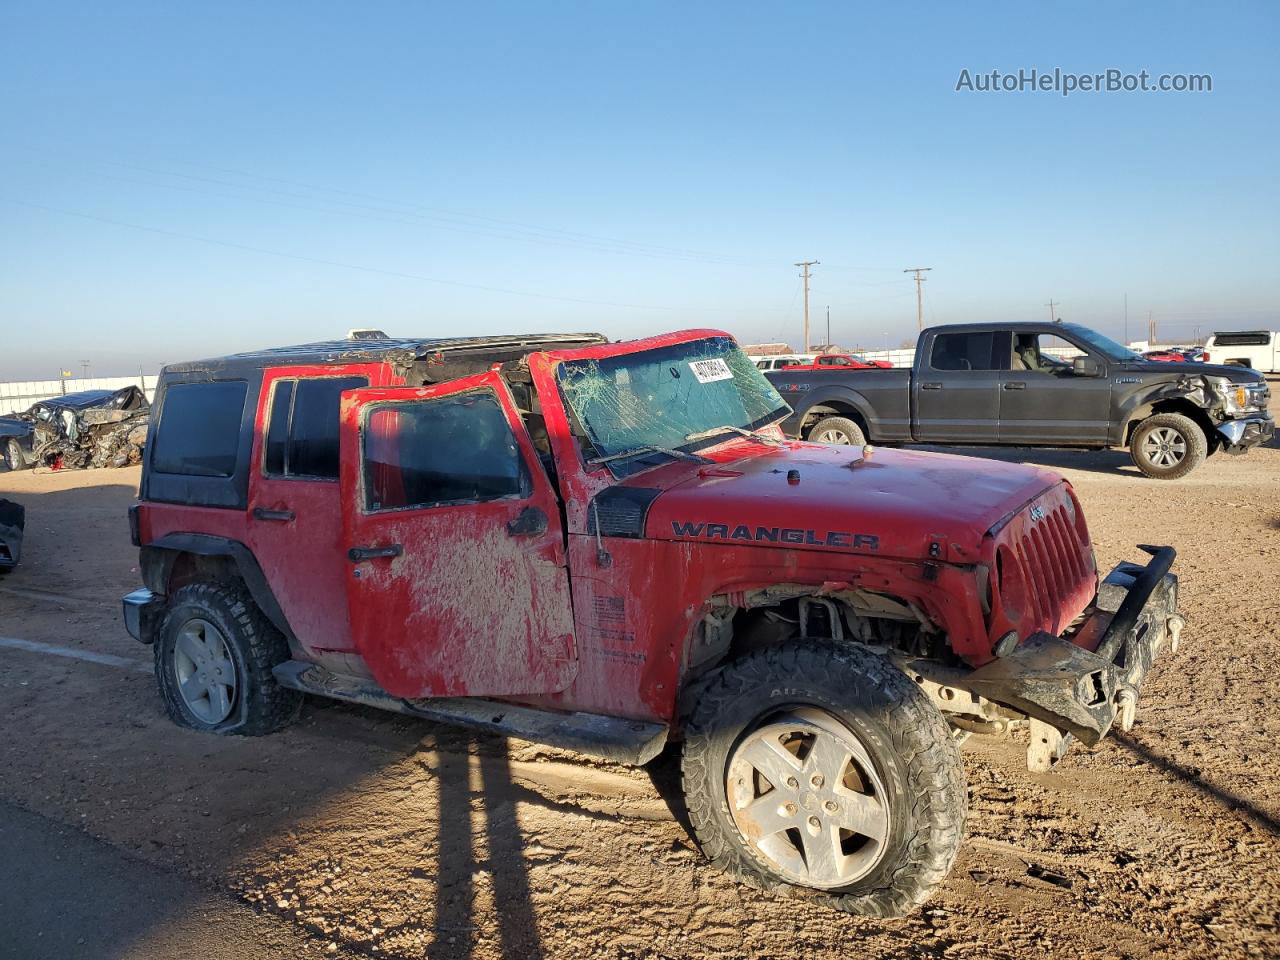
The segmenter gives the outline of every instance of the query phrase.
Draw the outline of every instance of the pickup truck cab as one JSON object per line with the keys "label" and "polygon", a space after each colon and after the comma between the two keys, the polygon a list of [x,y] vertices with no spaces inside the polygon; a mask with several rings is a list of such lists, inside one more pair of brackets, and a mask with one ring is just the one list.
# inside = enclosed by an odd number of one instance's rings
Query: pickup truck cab
{"label": "pickup truck cab", "polygon": [[1251,369],[1187,362],[1172,365],[1148,360],[1088,328],[1067,323],[959,324],[923,330],[911,369],[817,373],[792,369],[768,373],[768,378],[794,410],[782,427],[791,436],[831,443],[921,443],[1101,448],[1127,446],[1137,467],[1148,476],[1165,480],[1185,476],[1214,451],[1242,453],[1274,436],[1274,422],[1268,411],[1270,392],[1264,377]]}
{"label": "pickup truck cab", "polygon": [[744,882],[863,913],[896,917],[920,905],[949,870],[962,839],[966,796],[959,738],[1029,726],[1028,765],[1046,771],[1075,737],[1088,744],[1133,722],[1139,687],[1158,653],[1176,647],[1181,629],[1171,547],[1147,547],[1147,564],[1121,564],[1100,582],[1084,513],[1069,483],[1047,470],[939,454],[830,446],[787,440],[777,427],[791,409],[725,332],[690,330],[619,344],[591,334],[428,340],[365,339],[269,350],[165,367],[161,374],[138,501],[129,514],[144,587],[123,599],[126,629],[153,649],[159,697],[175,723],[216,734],[267,734],[296,718],[304,694],[340,699],[640,764],[678,743],[689,819],[703,852]]}
{"label": "pickup truck cab", "polygon": [[1216,332],[1209,338],[1204,347],[1207,362],[1248,367],[1264,373],[1280,373],[1280,332],[1259,330],[1252,331]]}

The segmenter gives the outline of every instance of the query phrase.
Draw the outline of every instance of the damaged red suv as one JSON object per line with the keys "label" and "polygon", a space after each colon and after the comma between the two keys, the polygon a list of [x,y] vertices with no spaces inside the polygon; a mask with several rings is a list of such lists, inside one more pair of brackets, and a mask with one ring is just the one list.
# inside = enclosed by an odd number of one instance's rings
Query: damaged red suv
{"label": "damaged red suv", "polygon": [[678,741],[689,814],[703,853],[739,878],[778,893],[820,898],[849,911],[894,917],[919,906],[947,873],[961,842],[967,797],[957,742],[966,734],[1029,727],[1031,768],[1046,770],[1074,737],[1090,744],[1133,721],[1139,687],[1155,656],[1180,635],[1172,548],[1145,547],[1147,564],[1121,564],[1100,582],[1084,517],[1070,484],[1037,468],[930,453],[829,446],[786,440],[777,427],[790,409],[725,332],[693,330],[616,344],[594,335],[345,341],[279,349],[166,367],[161,377],[132,528],[145,586],[123,600],[129,632],[153,647],[160,695],[176,723],[221,734],[266,734],[295,718],[304,693],[342,699],[641,764]]}

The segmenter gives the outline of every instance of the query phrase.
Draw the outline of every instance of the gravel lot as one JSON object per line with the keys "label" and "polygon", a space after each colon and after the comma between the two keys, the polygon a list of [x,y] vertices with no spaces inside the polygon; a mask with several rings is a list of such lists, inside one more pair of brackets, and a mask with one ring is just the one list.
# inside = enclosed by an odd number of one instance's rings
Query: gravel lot
{"label": "gravel lot", "polygon": [[[1084,504],[1103,569],[1136,554],[1135,542],[1176,545],[1187,629],[1179,655],[1162,660],[1148,680],[1134,731],[1089,750],[1078,747],[1049,775],[1027,773],[1021,742],[972,738],[966,746],[971,812],[965,851],[940,895],[918,915],[893,923],[848,917],[804,902],[776,900],[732,883],[702,861],[672,810],[674,767],[661,761],[645,771],[594,763],[559,751],[462,732],[373,711],[310,700],[298,725],[265,740],[223,739],[177,729],[165,717],[145,665],[150,653],[124,634],[117,598],[137,586],[136,553],[129,543],[124,512],[138,484],[138,469],[0,475],[0,494],[23,502],[29,511],[23,565],[0,583],[0,635],[126,658],[113,666],[0,646],[0,799],[96,838],[145,865],[181,875],[171,905],[148,903],[134,927],[162,927],[184,912],[182,888],[222,892],[229,909],[250,907],[318,955],[463,958],[861,957],[1274,957],[1280,955],[1280,680],[1280,447],[1273,445],[1242,458],[1215,457],[1187,480],[1165,484],[1140,478],[1124,455],[1019,450],[992,454],[1052,466],[1071,478]],[[131,955],[88,942],[79,956]]]}

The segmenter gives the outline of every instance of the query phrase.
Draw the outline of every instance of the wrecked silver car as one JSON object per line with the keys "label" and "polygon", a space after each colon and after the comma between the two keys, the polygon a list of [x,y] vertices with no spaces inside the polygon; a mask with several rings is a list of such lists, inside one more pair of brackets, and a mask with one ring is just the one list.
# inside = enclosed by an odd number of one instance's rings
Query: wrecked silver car
{"label": "wrecked silver car", "polygon": [[23,412],[0,418],[0,446],[8,470],[19,470],[32,466],[45,466],[57,469],[81,469],[91,467],[118,467],[140,462],[149,420],[150,405],[143,391],[136,385],[116,390],[89,390],[43,400]]}

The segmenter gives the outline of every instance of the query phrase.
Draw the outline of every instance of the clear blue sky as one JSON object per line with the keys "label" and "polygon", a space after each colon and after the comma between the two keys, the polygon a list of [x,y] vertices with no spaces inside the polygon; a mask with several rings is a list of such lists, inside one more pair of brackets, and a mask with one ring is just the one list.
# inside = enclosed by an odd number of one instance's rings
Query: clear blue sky
{"label": "clear blue sky", "polygon": [[[1134,337],[1151,310],[1170,338],[1216,327],[1280,325],[1280,144],[1277,136],[1280,6],[1273,4],[920,4],[867,7],[814,3],[69,3],[7,1],[0,19],[0,379],[37,378],[88,359],[101,375],[239,349],[340,336],[351,326],[377,326],[397,335],[591,329],[622,337],[699,324],[726,327],[744,340],[800,339],[800,284],[793,261],[815,258],[814,314],[830,305],[835,339],[872,348],[914,336],[916,299],[903,267],[927,266],[926,323],[1045,317],[1050,296],[1065,317],[1120,335],[1125,293]],[[1211,73],[1213,93],[955,93],[959,73],[1021,68]]]}

